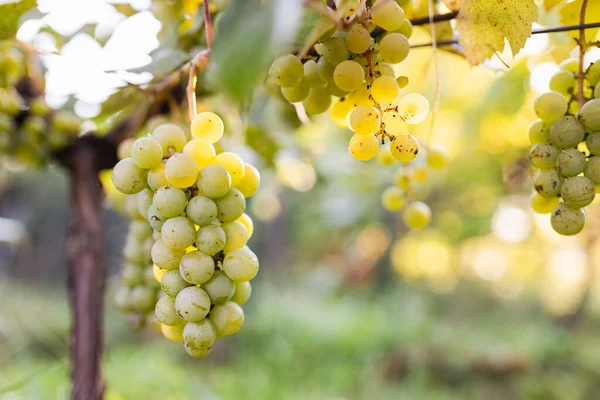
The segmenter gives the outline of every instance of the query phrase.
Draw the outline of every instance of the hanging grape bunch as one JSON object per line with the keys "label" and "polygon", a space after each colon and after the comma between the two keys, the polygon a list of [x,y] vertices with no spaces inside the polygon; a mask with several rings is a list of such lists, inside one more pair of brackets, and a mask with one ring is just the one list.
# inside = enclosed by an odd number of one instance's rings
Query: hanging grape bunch
{"label": "hanging grape bunch", "polygon": [[[32,81],[27,78],[29,66],[27,60],[27,54],[19,48],[7,42],[0,46],[0,152],[23,163],[34,166],[40,166],[45,164],[52,152],[62,149],[74,139],[80,131],[82,121],[74,114],[64,110],[54,111],[46,103],[42,96],[31,89]],[[24,95],[19,92],[22,88],[26,89]]]}
{"label": "hanging grape bunch", "polygon": [[[185,349],[193,358],[207,355],[217,337],[235,334],[242,326],[245,317],[241,306],[249,299],[251,292],[250,280],[257,274],[259,266],[257,256],[245,245],[253,232],[253,222],[245,212],[246,198],[252,196],[258,189],[260,178],[257,168],[243,162],[237,155],[229,152],[216,153],[213,146],[223,135],[224,128],[222,120],[213,112],[203,112],[195,116],[191,124],[192,140],[188,141],[183,130],[177,124],[162,124],[155,128],[152,134],[138,139],[131,146],[131,157],[122,159],[113,169],[113,182],[116,188],[127,195],[126,209],[134,220],[125,247],[125,259],[137,263],[130,274],[128,263],[122,277],[125,288],[130,275],[134,275],[129,296],[137,309],[132,309],[133,313],[146,313],[151,302],[164,336],[173,341],[183,341]],[[154,278],[159,282],[162,291],[157,300],[151,292]],[[146,288],[142,300],[133,294],[140,286]]]}
{"label": "hanging grape bunch", "polygon": [[535,178],[534,185],[536,192],[531,199],[532,207],[536,212],[544,214],[551,213],[550,221],[553,228],[557,233],[564,235],[574,235],[581,232],[585,224],[586,216],[585,208],[596,198],[596,185],[600,184],[600,62],[593,63],[583,74],[583,106],[578,100],[578,83],[576,77],[578,70],[578,60],[569,59],[561,63],[559,72],[553,75],[550,82],[550,91],[539,96],[534,103],[534,108],[539,119],[532,123],[529,130],[529,139],[533,146],[530,155],[531,164],[540,170]]}
{"label": "hanging grape bunch", "polygon": [[[301,102],[307,114],[320,114],[330,109],[331,119],[337,126],[350,129],[354,132],[349,141],[349,151],[351,156],[360,161],[367,161],[376,157],[381,164],[390,165],[398,162],[409,163],[415,159],[421,147],[415,137],[405,132],[406,124],[419,124],[425,120],[429,112],[429,103],[425,97],[414,92],[400,97],[400,90],[408,85],[409,79],[405,76],[396,77],[393,66],[405,60],[409,53],[410,47],[408,40],[412,33],[412,24],[404,15],[403,9],[394,1],[379,1],[365,10],[360,10],[360,2],[356,1],[347,10],[344,19],[352,24],[341,24],[332,36],[322,40],[315,45],[316,56],[307,55],[300,58],[291,54],[284,55],[275,60],[270,71],[270,78],[280,86],[283,97],[292,104]],[[397,212],[404,210],[403,218],[408,227],[417,229],[425,227],[431,216],[431,211],[425,203],[417,201],[409,202],[414,196],[411,190],[413,171],[405,171],[403,167],[399,173],[407,178],[407,182],[388,188],[382,195],[382,204],[388,211]],[[445,152],[433,148],[431,157],[434,161],[428,165],[434,168],[441,168],[445,163]],[[417,167],[416,174],[427,177],[422,172],[424,167]],[[374,34],[382,30],[383,34]]]}

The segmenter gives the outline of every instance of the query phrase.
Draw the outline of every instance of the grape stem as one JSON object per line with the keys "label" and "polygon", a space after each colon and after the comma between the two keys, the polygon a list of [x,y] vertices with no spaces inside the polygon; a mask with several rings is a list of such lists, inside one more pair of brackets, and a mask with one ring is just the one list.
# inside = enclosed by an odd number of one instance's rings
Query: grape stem
{"label": "grape stem", "polygon": [[203,3],[204,16],[205,32],[205,36],[207,48],[209,49],[212,47],[213,35],[213,26],[211,18],[210,9],[210,4],[209,0],[204,0]]}
{"label": "grape stem", "polygon": [[[579,107],[582,107],[585,102],[584,91],[584,72],[583,68],[584,64],[584,58],[586,50],[587,45],[586,40],[586,32],[584,28],[579,28],[579,39],[578,41],[579,49],[578,80],[578,97]],[[585,19],[588,1],[589,0],[583,0],[580,9],[579,16],[579,20],[581,26],[585,23]]]}
{"label": "grape stem", "polygon": [[[197,54],[191,62],[190,68],[187,88],[186,90],[188,106],[189,117],[190,123],[197,114],[196,97],[196,90],[197,76],[196,72],[198,68],[206,69],[208,65],[208,57],[210,49],[207,49]],[[205,0],[205,4],[209,1]]]}

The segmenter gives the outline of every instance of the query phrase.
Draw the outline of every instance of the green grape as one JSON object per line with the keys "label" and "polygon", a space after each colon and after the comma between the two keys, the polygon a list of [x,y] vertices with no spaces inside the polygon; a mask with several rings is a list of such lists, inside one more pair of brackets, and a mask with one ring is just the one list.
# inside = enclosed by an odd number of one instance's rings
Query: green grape
{"label": "green grape", "polygon": [[338,37],[332,37],[323,42],[323,57],[329,64],[336,65],[348,59],[349,53],[345,43],[345,39]]}
{"label": "green grape", "polygon": [[364,53],[368,50],[371,45],[372,39],[368,31],[360,25],[354,25],[350,30],[346,36],[346,45],[349,51],[356,54],[360,54]]}
{"label": "green grape", "polygon": [[148,219],[149,223],[153,230],[160,232],[164,223],[167,219],[167,217],[166,217],[160,213],[154,204],[153,204],[149,207],[148,212]]}
{"label": "green grape", "polygon": [[393,68],[390,64],[380,62],[374,67],[374,71],[380,75],[378,76],[388,76],[396,78],[395,77],[395,72]]}
{"label": "green grape", "polygon": [[397,83],[393,76],[382,75],[374,80],[371,87],[371,94],[374,100],[380,104],[385,105],[390,104],[395,101],[398,96],[399,88]]}
{"label": "green grape", "polygon": [[541,195],[545,197],[555,197],[560,194],[561,188],[563,181],[559,173],[554,167],[550,169],[541,170],[538,174],[535,181],[534,186],[535,190]]}
{"label": "green grape", "polygon": [[394,1],[380,1],[373,6],[371,10],[371,20],[377,25],[388,31],[394,31],[400,28],[404,22],[404,10]]}
{"label": "green grape", "polygon": [[406,37],[398,33],[388,33],[382,39],[379,46],[380,54],[383,61],[388,63],[395,64],[399,63],[407,57],[410,49],[410,45]]}
{"label": "green grape", "polygon": [[577,146],[585,138],[585,129],[577,120],[574,116],[567,115],[567,116],[562,117],[555,121],[550,128],[550,140],[554,145],[560,149],[564,149]]}
{"label": "green grape", "polygon": [[589,178],[582,176],[575,176],[564,181],[564,182],[561,188],[561,196],[566,205],[573,208],[581,208],[590,204],[595,199],[595,187],[593,182]]}
{"label": "green grape", "polygon": [[376,136],[371,134],[368,135],[356,134],[350,139],[349,146],[349,151],[352,156],[356,159],[361,161],[365,161],[369,160],[373,158],[377,155],[379,148],[379,142]]}
{"label": "green grape", "polygon": [[[117,148],[117,156],[119,160],[120,160],[131,157],[131,151],[133,144],[136,140],[133,138],[127,138],[120,143]],[[161,151],[161,159],[162,157],[162,149]]]}
{"label": "green grape", "polygon": [[600,99],[600,83],[596,85],[594,89],[593,95],[595,99]]}
{"label": "green grape", "polygon": [[329,82],[333,81],[333,76],[335,68],[335,65],[328,63],[324,57],[321,57],[317,62],[316,66],[317,70],[317,73],[321,80],[326,81],[324,82]]}
{"label": "green grape", "polygon": [[390,165],[394,164],[397,160],[392,156],[389,143],[385,143],[387,144],[381,146],[378,152],[376,157],[378,163],[382,165]]}
{"label": "green grape", "polygon": [[216,219],[217,213],[217,206],[215,202],[207,197],[199,195],[194,197],[189,201],[186,211],[187,217],[195,224],[201,227],[211,224]]}
{"label": "green grape", "polygon": [[241,216],[244,212],[246,207],[246,202],[244,197],[238,189],[232,188],[222,197],[215,199],[215,203],[218,211],[218,219],[223,222],[230,222],[235,220]]}
{"label": "green grape", "polygon": [[175,309],[175,298],[167,296],[162,296],[157,302],[155,308],[155,316],[158,321],[162,324],[170,326],[182,324],[184,321],[177,313]]}
{"label": "green grape", "polygon": [[128,287],[132,287],[141,284],[143,279],[143,268],[136,264],[128,263],[124,263],[121,273],[121,282]]}
{"label": "green grape", "polygon": [[183,149],[183,153],[193,158],[196,162],[199,170],[210,164],[213,163],[216,153],[213,145],[206,142],[200,139],[194,139],[185,144]]}
{"label": "green grape", "polygon": [[586,166],[586,159],[585,154],[574,148],[561,151],[557,158],[557,168],[559,173],[564,176],[568,177],[572,177],[578,175],[583,172]]}
{"label": "green grape", "polygon": [[400,28],[394,31],[395,33],[399,33],[405,36],[407,39],[411,37],[413,32],[413,26],[410,20],[406,19],[404,19],[404,21]]}
{"label": "green grape", "polygon": [[350,111],[349,120],[350,128],[356,133],[362,135],[369,135],[375,133],[379,128],[380,124],[379,119],[379,115],[376,109],[373,107],[365,105],[361,105]]}
{"label": "green grape", "polygon": [[585,165],[584,176],[588,178],[595,184],[600,184],[600,157],[594,156],[596,157],[590,157]]}
{"label": "green grape", "polygon": [[317,64],[314,60],[308,60],[303,64],[304,70],[304,77],[303,81],[304,81],[311,87],[325,87],[326,81],[321,78],[318,73],[318,69]]}
{"label": "green grape", "polygon": [[143,190],[146,186],[146,171],[138,167],[131,158],[127,158],[119,161],[114,167],[112,175],[112,181],[115,187],[121,192],[127,194],[134,194]]}
{"label": "green grape", "polygon": [[551,213],[554,209],[558,205],[560,201],[559,197],[545,197],[535,192],[531,199],[531,204],[532,208],[536,213],[541,214],[547,214]]}
{"label": "green grape", "polygon": [[574,73],[578,73],[579,64],[577,60],[572,58],[568,58],[564,60],[559,64],[560,69],[569,72]]}
{"label": "green grape", "polygon": [[399,187],[393,186],[388,188],[382,193],[381,200],[382,205],[385,209],[391,212],[396,212],[402,209],[406,203],[406,199],[403,191]]}
{"label": "green grape", "polygon": [[160,188],[168,185],[169,184],[165,177],[164,168],[165,168],[164,164],[161,164],[156,167],[148,171],[147,176],[147,181],[148,185],[153,191],[157,191]]}
{"label": "green grape", "polygon": [[141,241],[151,236],[152,234],[152,229],[148,222],[144,220],[132,220],[129,227],[130,228],[129,233],[136,239]]}
{"label": "green grape", "polygon": [[187,141],[185,133],[181,127],[175,124],[167,123],[168,124],[163,124],[156,127],[151,136],[158,141],[163,149],[163,153],[166,154],[178,152],[182,151]]}
{"label": "green grape", "polygon": [[162,239],[158,239],[154,244],[151,250],[151,256],[153,263],[157,265],[161,269],[171,269],[178,268],[180,261],[185,254],[185,250],[181,250],[172,248],[166,245]]}
{"label": "green grape", "polygon": [[414,229],[421,229],[428,225],[431,218],[431,211],[428,205],[424,203],[419,201],[415,201],[407,205],[403,214],[403,221],[409,228]]}
{"label": "green grape", "polygon": [[201,251],[193,251],[184,255],[179,266],[179,272],[185,281],[195,285],[199,285],[208,281],[212,276],[215,271],[215,264],[213,258]]}
{"label": "green grape", "polygon": [[183,334],[184,324],[170,326],[165,324],[160,325],[161,332],[165,338],[171,341],[175,342],[179,342],[183,341]]}
{"label": "green grape", "polygon": [[220,197],[226,194],[229,190],[232,184],[232,179],[230,174],[224,166],[217,164],[211,164],[200,170],[197,183],[198,189],[201,194],[212,199]]}
{"label": "green grape", "polygon": [[114,301],[117,308],[123,311],[131,310],[131,304],[130,300],[131,294],[131,288],[124,286],[120,286],[115,292],[114,297]]}
{"label": "green grape", "polygon": [[590,154],[595,155],[600,155],[600,133],[591,133],[586,139],[586,146],[590,153]]}
{"label": "green grape", "polygon": [[588,68],[586,72],[586,76],[587,80],[590,85],[590,86],[594,86],[600,83],[600,62],[596,61],[591,65]]}
{"label": "green grape", "polygon": [[279,57],[273,62],[269,74],[276,79],[275,80],[280,87],[287,88],[297,85],[302,79],[304,75],[304,69],[301,61],[293,55],[287,54]]}
{"label": "green grape", "polygon": [[532,165],[536,167],[541,169],[545,169],[554,168],[556,164],[556,160],[559,153],[559,149],[558,149],[550,143],[545,142],[543,143],[539,143],[533,146],[530,153],[529,159]]}
{"label": "green grape", "polygon": [[533,145],[534,144],[550,141],[550,125],[541,120],[542,119],[538,119],[530,125],[528,134],[530,143]]}
{"label": "green grape", "polygon": [[328,93],[332,96],[334,96],[340,98],[344,97],[349,93],[339,88],[335,83],[336,82],[328,82],[325,87]]}
{"label": "green grape", "polygon": [[131,153],[131,157],[137,166],[143,169],[149,169],[157,167],[161,163],[163,155],[163,151],[160,143],[151,137],[143,137],[138,139],[132,144]]}
{"label": "green grape", "polygon": [[231,221],[233,222],[222,223],[221,227],[225,234],[226,240],[223,250],[226,254],[227,253],[245,246],[248,240],[248,232],[244,225],[238,221]]}
{"label": "green grape", "polygon": [[193,286],[188,286],[180,291],[175,300],[175,308],[178,315],[188,322],[196,322],[201,320],[207,316],[211,305],[209,296],[203,289]]}
{"label": "green grape", "polygon": [[240,183],[236,187],[242,194],[246,198],[248,198],[255,194],[258,189],[260,185],[260,173],[255,167],[250,164],[246,163],[245,166],[244,175]]}
{"label": "green grape", "polygon": [[225,272],[218,270],[213,275],[207,282],[202,285],[202,287],[206,292],[208,294],[212,304],[221,304],[231,299],[233,295],[235,290],[235,286],[233,281],[227,276]]}
{"label": "green grape", "polygon": [[165,186],[158,189],[154,195],[153,200],[153,204],[161,215],[167,218],[171,218],[180,215],[185,210],[187,202],[187,197],[184,191],[178,188],[171,186]]}
{"label": "green grape", "polygon": [[175,217],[166,220],[161,229],[161,237],[164,243],[169,247],[174,249],[185,250],[194,243],[196,232],[193,224],[185,217]]}
{"label": "green grape", "polygon": [[331,104],[331,96],[326,88],[312,88],[307,98],[303,101],[303,105],[305,110],[308,114],[319,114],[324,112],[328,109]]}
{"label": "green grape", "polygon": [[229,278],[236,282],[242,282],[249,281],[255,277],[258,272],[259,266],[259,262],[257,257],[247,246],[243,246],[232,251],[226,254],[223,263],[223,269]]}
{"label": "green grape", "polygon": [[188,286],[188,282],[183,279],[178,269],[172,269],[165,272],[160,282],[162,290],[164,293],[171,297],[176,297],[179,292],[184,288]]}
{"label": "green grape", "polygon": [[422,122],[426,119],[429,112],[429,101],[423,96],[416,93],[412,93],[400,98],[398,105],[398,114],[402,120],[409,124],[417,124]]}
{"label": "green grape", "polygon": [[221,251],[224,247],[227,239],[224,230],[220,226],[214,225],[209,225],[204,227],[199,228],[196,234],[196,246],[200,251],[210,255],[213,255]]}
{"label": "green grape", "polygon": [[245,228],[246,227],[248,234],[248,238],[251,238],[253,234],[254,230],[254,225],[251,218],[246,214],[244,213],[236,220],[243,224]]}
{"label": "green grape", "polygon": [[183,331],[184,341],[186,345],[193,349],[201,351],[209,351],[217,338],[217,332],[215,326],[210,320],[206,318],[198,322],[190,322],[186,323]]}
{"label": "green grape", "polygon": [[588,101],[583,105],[579,111],[579,120],[586,130],[591,132],[600,130],[600,99],[593,99]]}
{"label": "green grape", "polygon": [[192,157],[182,153],[177,153],[168,159],[165,165],[165,177],[170,184],[178,188],[186,188],[194,185],[198,178],[199,171],[196,162]]}
{"label": "green grape", "polygon": [[[201,358],[207,356],[210,352],[211,349],[197,349],[189,346],[188,344],[184,343],[184,348],[188,355],[195,358]],[[220,13],[216,15],[218,16],[217,17],[221,15]]]}
{"label": "green grape", "polygon": [[293,103],[301,102],[306,99],[309,94],[311,87],[310,83],[304,79],[298,84],[294,86],[287,88],[281,88],[281,92],[283,96],[288,102]]}
{"label": "green grape", "polygon": [[541,95],[534,101],[534,109],[537,116],[546,122],[550,123],[555,121],[562,117],[566,114],[568,106],[568,101],[562,94],[552,91]]}
{"label": "green grape", "polygon": [[[152,268],[150,268],[145,266],[143,269],[143,280],[145,285],[158,288],[159,286],[160,288],[160,282],[156,280],[156,278],[154,274],[154,266],[155,268],[154,264]],[[146,253],[149,254],[152,246],[150,244],[149,248]],[[160,270],[157,266],[156,269],[162,273],[163,270]],[[152,245],[154,243],[153,239],[152,241]],[[162,280],[162,275],[161,278]]]}
{"label": "green grape", "polygon": [[241,328],[244,322],[244,314],[242,308],[237,304],[231,301],[229,301],[223,304],[215,306],[211,311],[209,317],[216,329],[217,335],[218,337],[232,335],[238,332]]}
{"label": "green grape", "polygon": [[154,305],[156,297],[155,290],[151,288],[144,286],[136,286],[131,290],[130,297],[130,304],[133,310],[150,310]]}
{"label": "green grape", "polygon": [[334,73],[334,82],[337,87],[347,92],[355,91],[361,86],[365,78],[364,70],[360,64],[352,60],[341,61],[335,68]]}
{"label": "green grape", "polygon": [[137,199],[135,195],[127,195],[125,198],[124,209],[127,215],[131,217],[133,219],[143,219],[144,217],[145,216],[141,215],[137,206]]}
{"label": "green grape", "polygon": [[442,148],[435,147],[431,146],[428,150],[427,155],[427,164],[430,168],[435,169],[443,169],[447,165],[448,161],[448,155],[446,151]]}
{"label": "green grape", "polygon": [[154,192],[147,188],[140,192],[136,195],[136,199],[137,207],[139,212],[142,217],[147,217],[149,208],[153,203]]}
{"label": "green grape", "polygon": [[198,113],[192,120],[190,128],[192,136],[209,144],[215,143],[223,137],[224,129],[224,125],[222,119],[216,114],[209,111]]}
{"label": "green grape", "polygon": [[62,110],[58,110],[52,117],[52,127],[58,131],[74,134],[79,133],[81,127],[82,121],[78,116],[72,113]]}
{"label": "green grape", "polygon": [[402,162],[409,162],[415,159],[418,153],[419,149],[419,144],[416,138],[409,134],[403,134],[395,136],[390,145],[391,152],[395,159]]}
{"label": "green grape", "polygon": [[552,212],[551,217],[551,226],[556,232],[562,235],[574,235],[582,231],[585,224],[585,213],[580,209],[575,209],[570,207],[564,203],[560,203]]}
{"label": "green grape", "polygon": [[228,152],[224,152],[216,155],[214,162],[226,168],[229,173],[231,177],[231,186],[235,186],[239,184],[242,180],[245,174],[245,165],[239,156],[233,153]]}
{"label": "green grape", "polygon": [[231,300],[241,306],[247,302],[251,296],[252,290],[250,282],[246,281],[247,282],[235,282],[235,289],[234,294]]}
{"label": "green grape", "polygon": [[559,71],[551,77],[549,85],[551,90],[558,92],[564,95],[569,95],[573,92],[575,85],[575,77],[573,73],[566,71]]}

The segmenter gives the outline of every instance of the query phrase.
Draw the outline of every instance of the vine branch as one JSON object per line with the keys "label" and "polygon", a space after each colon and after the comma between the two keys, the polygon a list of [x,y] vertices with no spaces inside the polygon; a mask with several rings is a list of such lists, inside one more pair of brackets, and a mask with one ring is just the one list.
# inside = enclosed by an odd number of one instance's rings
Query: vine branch
{"label": "vine branch", "polygon": [[[584,66],[584,58],[586,50],[587,45],[586,38],[586,32],[584,28],[579,28],[579,38],[578,42],[579,48],[578,80],[578,99],[579,107],[582,107],[585,102],[584,91],[584,72],[583,74]],[[589,0],[583,0],[580,9],[579,16],[579,20],[581,26],[585,23],[585,19],[588,1]]]}

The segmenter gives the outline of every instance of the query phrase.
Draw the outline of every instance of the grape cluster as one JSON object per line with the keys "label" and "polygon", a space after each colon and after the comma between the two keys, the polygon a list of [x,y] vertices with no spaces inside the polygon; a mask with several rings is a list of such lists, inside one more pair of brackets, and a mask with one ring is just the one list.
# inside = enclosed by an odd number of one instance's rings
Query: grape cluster
{"label": "grape cluster", "polygon": [[50,109],[41,96],[32,96],[29,92],[23,95],[16,88],[31,84],[27,77],[26,54],[16,47],[9,44],[0,45],[0,152],[23,163],[34,166],[40,166],[45,164],[52,152],[59,150],[67,145],[80,131],[82,121],[74,114],[63,110],[55,111]]}
{"label": "grape cluster", "polygon": [[[283,97],[291,103],[301,102],[307,114],[320,114],[328,110],[333,102],[330,113],[332,121],[340,127],[351,129],[354,133],[349,142],[349,152],[356,159],[364,161],[374,158],[380,150],[380,143],[390,142],[391,156],[402,162],[409,162],[415,159],[419,149],[419,143],[415,137],[405,132],[406,124],[418,124],[427,118],[429,107],[427,99],[420,94],[411,93],[399,98],[400,90],[408,86],[408,78],[404,76],[396,77],[393,65],[402,62],[408,56],[410,48],[408,40],[412,33],[412,24],[404,15],[403,9],[394,1],[380,0],[364,11],[357,6],[349,8],[345,18],[353,23],[344,24],[329,37],[323,39],[315,45],[316,55],[310,55],[300,58],[291,54],[281,56],[274,61],[270,71],[270,79],[280,87]],[[383,29],[384,35],[374,35]]]}
{"label": "grape cluster", "polygon": [[593,63],[584,73],[583,82],[584,104],[579,104],[577,93],[579,89],[576,77],[578,69],[578,60],[568,59],[562,62],[559,71],[552,76],[550,83],[551,91],[541,95],[535,100],[534,109],[539,119],[533,122],[529,129],[529,139],[533,146],[529,157],[533,166],[540,169],[533,184],[536,191],[531,200],[533,211],[544,214],[551,213],[550,221],[553,228],[557,233],[564,235],[575,235],[583,229],[586,218],[585,208],[596,198],[596,185],[600,184],[600,62]]}
{"label": "grape cluster", "polygon": [[[251,292],[250,280],[257,274],[259,266],[258,257],[245,245],[253,232],[253,222],[245,212],[246,198],[252,196],[259,187],[260,176],[256,168],[244,162],[235,153],[223,152],[217,154],[213,145],[223,136],[224,126],[222,120],[213,112],[202,112],[193,119],[190,129],[193,139],[188,141],[184,130],[176,124],[168,123],[157,126],[151,134],[137,139],[131,144],[130,157],[122,159],[113,169],[112,182],[118,190],[128,195],[125,208],[139,216],[134,221],[126,246],[126,259],[130,261],[127,246],[132,243],[138,265],[144,269],[142,276],[145,284],[152,274],[160,284],[162,293],[154,304],[155,316],[165,337],[174,341],[183,341],[186,352],[195,358],[207,355],[217,337],[235,334],[242,326],[245,317],[241,306],[249,299]],[[129,272],[123,269],[123,280]],[[136,206],[127,207],[128,201]]]}

